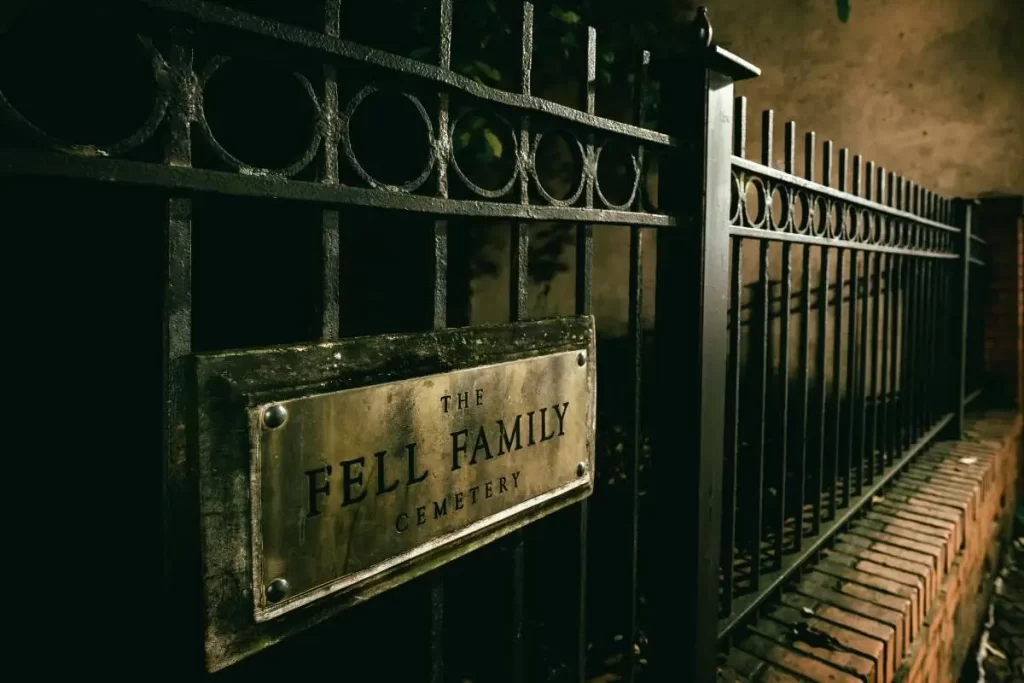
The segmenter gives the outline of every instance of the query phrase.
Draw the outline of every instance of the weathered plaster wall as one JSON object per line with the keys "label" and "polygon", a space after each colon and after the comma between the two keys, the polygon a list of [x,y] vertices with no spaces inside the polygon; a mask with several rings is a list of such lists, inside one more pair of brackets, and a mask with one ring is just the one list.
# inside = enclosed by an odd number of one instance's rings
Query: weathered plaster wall
{"label": "weathered plaster wall", "polygon": [[[749,98],[750,120],[748,155],[760,159],[759,110],[770,107],[776,110],[775,166],[782,166],[782,122],[795,119],[800,132],[814,130],[820,142],[826,139],[933,190],[946,195],[971,196],[991,192],[1024,193],[1024,0],[852,0],[852,15],[847,23],[839,22],[833,0],[705,0],[718,42],[762,68],[761,78],[739,84],[736,92]],[[628,229],[609,227],[595,229],[594,268],[594,312],[600,328],[612,334],[625,332],[628,291]],[[544,316],[573,312],[574,255],[568,249],[564,259],[569,268],[545,288],[535,286],[530,299],[531,315]],[[475,280],[472,304],[474,322],[506,320],[508,266],[496,276]],[[649,231],[646,243],[645,319],[653,320],[655,234]],[[696,2],[679,1],[679,19],[684,21]],[[746,258],[745,282],[756,274],[756,258]],[[492,254],[496,263],[507,264],[507,250],[497,246]],[[500,245],[504,227],[493,229]],[[802,150],[798,150],[798,173],[802,173]]]}

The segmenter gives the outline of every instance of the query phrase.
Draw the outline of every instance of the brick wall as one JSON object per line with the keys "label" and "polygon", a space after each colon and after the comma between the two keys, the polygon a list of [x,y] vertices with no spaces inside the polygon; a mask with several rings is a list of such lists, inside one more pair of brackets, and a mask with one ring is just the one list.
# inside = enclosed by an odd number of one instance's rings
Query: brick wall
{"label": "brick wall", "polygon": [[1024,405],[1024,279],[1024,197],[1009,197],[983,200],[979,209],[978,227],[981,234],[989,243],[988,256],[991,278],[991,292],[985,312],[985,364],[988,375],[993,380],[992,387],[999,397],[1018,406]]}
{"label": "brick wall", "polygon": [[872,505],[843,531],[778,602],[763,609],[757,621],[734,638],[733,647],[722,658],[718,681],[849,683],[956,683],[979,626],[991,591],[993,573],[1010,532],[1021,459],[1021,416],[1014,412],[993,412],[969,420],[964,440],[940,442],[918,457]]}

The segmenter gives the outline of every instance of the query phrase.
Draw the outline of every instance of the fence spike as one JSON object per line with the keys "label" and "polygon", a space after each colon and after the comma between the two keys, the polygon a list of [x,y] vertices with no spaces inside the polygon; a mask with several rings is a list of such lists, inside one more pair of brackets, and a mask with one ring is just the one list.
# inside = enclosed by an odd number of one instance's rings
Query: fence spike
{"label": "fence spike", "polygon": [[848,187],[849,157],[849,148],[843,148],[839,151],[838,174],[838,189],[843,192],[847,191]]}
{"label": "fence spike", "polygon": [[864,176],[864,197],[870,200],[873,196],[873,183],[875,172],[875,165],[873,161],[869,161],[865,163]]}
{"label": "fence spike", "polygon": [[805,178],[810,181],[814,181],[814,165],[815,143],[815,132],[811,131],[805,133],[805,144],[804,148],[805,156]]}
{"label": "fence spike", "polygon": [[879,166],[877,170],[876,195],[875,200],[879,203],[884,203],[886,195],[886,173],[884,167]]}
{"label": "fence spike", "polygon": [[858,154],[853,156],[852,181],[851,193],[859,197],[861,193],[862,160],[862,156]]}
{"label": "fence spike", "polygon": [[772,167],[773,162],[774,124],[774,111],[770,109],[762,111],[762,128],[761,132],[762,138],[762,163],[766,166]]}
{"label": "fence spike", "polygon": [[822,146],[822,184],[831,187],[832,185],[833,147],[833,140],[825,140]]}
{"label": "fence spike", "polygon": [[787,121],[784,127],[784,172],[791,174],[795,173],[795,144],[796,125],[794,121]]}
{"label": "fence spike", "polygon": [[747,98],[741,96],[734,99],[733,154],[741,158],[746,158],[747,118]]}

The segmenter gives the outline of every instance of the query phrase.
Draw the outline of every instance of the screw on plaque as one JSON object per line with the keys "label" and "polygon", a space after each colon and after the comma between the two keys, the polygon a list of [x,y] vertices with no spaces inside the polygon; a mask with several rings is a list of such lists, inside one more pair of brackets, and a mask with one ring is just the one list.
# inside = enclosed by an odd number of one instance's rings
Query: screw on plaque
{"label": "screw on plaque", "polygon": [[275,429],[284,425],[288,417],[287,409],[281,405],[274,405],[267,408],[263,414],[263,422],[266,428],[271,429]]}
{"label": "screw on plaque", "polygon": [[583,462],[579,462],[576,467],[576,472],[577,476],[581,477],[585,475],[587,471],[587,465]]}
{"label": "screw on plaque", "polygon": [[279,602],[288,596],[291,587],[287,580],[283,578],[278,578],[271,582],[266,589],[266,596],[268,601],[272,603]]}
{"label": "screw on plaque", "polygon": [[577,362],[578,366],[583,367],[586,363],[586,357],[585,353],[581,352],[580,352],[577,357]]}

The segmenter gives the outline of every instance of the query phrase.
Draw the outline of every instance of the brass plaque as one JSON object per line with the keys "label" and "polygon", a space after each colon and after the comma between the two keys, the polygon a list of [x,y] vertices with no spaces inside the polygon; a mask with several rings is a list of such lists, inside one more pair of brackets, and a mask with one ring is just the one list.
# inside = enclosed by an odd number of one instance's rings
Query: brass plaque
{"label": "brass plaque", "polygon": [[460,544],[536,516],[538,509],[569,497],[577,499],[592,490],[594,410],[593,375],[588,351],[574,350],[427,376],[256,405],[249,410],[254,598],[256,622],[267,621],[327,595],[356,591]]}

